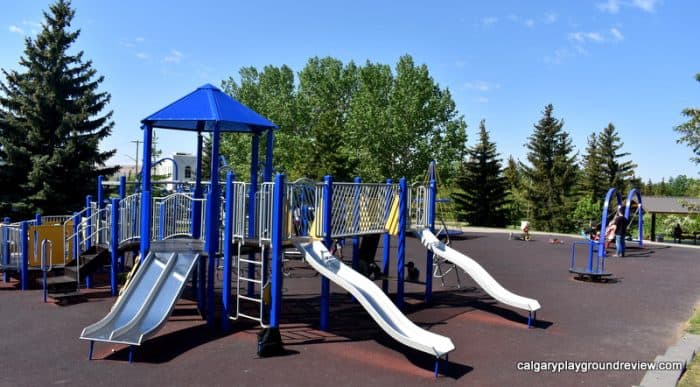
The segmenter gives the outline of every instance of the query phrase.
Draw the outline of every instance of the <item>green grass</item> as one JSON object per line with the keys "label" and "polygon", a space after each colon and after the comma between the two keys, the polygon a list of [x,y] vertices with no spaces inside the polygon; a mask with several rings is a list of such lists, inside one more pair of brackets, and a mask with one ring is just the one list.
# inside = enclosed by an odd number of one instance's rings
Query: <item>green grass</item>
{"label": "green grass", "polygon": [[[689,387],[700,386],[700,354],[696,354],[681,378],[677,386],[682,387]],[[700,334],[700,310],[696,309],[695,313],[689,321],[686,331],[693,334]]]}

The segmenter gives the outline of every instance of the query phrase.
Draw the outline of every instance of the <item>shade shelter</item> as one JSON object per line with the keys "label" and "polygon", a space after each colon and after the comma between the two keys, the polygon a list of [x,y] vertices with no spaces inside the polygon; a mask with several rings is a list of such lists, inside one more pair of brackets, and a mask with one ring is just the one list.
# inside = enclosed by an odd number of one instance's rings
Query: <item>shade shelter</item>
{"label": "shade shelter", "polygon": [[[208,323],[213,324],[213,302],[214,262],[219,242],[218,223],[218,213],[220,205],[219,178],[220,159],[219,154],[220,136],[221,132],[239,132],[252,134],[252,152],[250,172],[250,192],[248,192],[250,203],[255,203],[255,193],[257,187],[259,142],[261,136],[266,136],[267,145],[263,178],[266,182],[272,179],[272,159],[274,139],[274,130],[279,128],[270,121],[210,84],[206,84],[154,113],[142,120],[144,150],[143,155],[141,213],[141,228],[140,251],[141,257],[145,257],[150,247],[151,236],[150,232],[151,210],[151,155],[153,132],[154,128],[191,131],[197,133],[197,153],[195,186],[193,195],[196,200],[202,198],[202,178],[203,132],[211,133],[211,143],[210,188],[207,194],[205,242],[205,248],[208,258],[208,276],[206,298]],[[192,237],[199,238],[202,232],[199,222],[193,222]],[[200,309],[203,309],[203,294],[204,284],[200,282]],[[203,280],[205,261],[200,262],[199,278]],[[250,205],[250,222],[255,222],[254,210],[256,206]],[[193,219],[196,219],[202,208],[195,206]],[[253,224],[248,230],[255,229]]]}
{"label": "shade shelter", "polygon": [[648,196],[645,196],[645,212],[651,213],[651,239],[656,241],[656,214],[662,214],[679,215],[683,216],[700,214],[700,198],[682,197]]}

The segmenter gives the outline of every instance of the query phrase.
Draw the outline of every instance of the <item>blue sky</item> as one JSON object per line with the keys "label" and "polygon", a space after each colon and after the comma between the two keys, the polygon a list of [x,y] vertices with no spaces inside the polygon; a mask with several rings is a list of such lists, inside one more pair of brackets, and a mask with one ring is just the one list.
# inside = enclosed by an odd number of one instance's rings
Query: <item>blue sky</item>
{"label": "blue sky", "polygon": [[[614,123],[632,160],[638,164],[637,175],[655,181],[681,174],[697,178],[700,168],[688,160],[693,154],[688,146],[676,143],[678,135],[672,128],[685,120],[680,113],[683,108],[700,105],[700,84],[693,79],[700,70],[700,53],[697,49],[697,19],[700,3],[692,1],[632,0],[554,1],[365,1],[235,1],[213,0],[156,2],[125,0],[119,1],[73,0],[76,16],[72,26],[83,30],[73,49],[82,50],[105,80],[101,90],[110,92],[116,125],[111,137],[102,143],[103,148],[118,148],[114,163],[131,164],[137,148],[131,141],[141,139],[140,120],[206,82],[217,86],[244,66],[287,65],[299,72],[311,56],[329,56],[362,64],[369,61],[394,65],[402,54],[410,54],[418,64],[426,63],[437,84],[450,89],[458,109],[468,124],[468,146],[475,144],[479,122],[483,117],[504,161],[510,155],[524,161],[527,152],[524,146],[546,104],[554,104],[554,116],[563,119],[578,151],[584,153],[588,135]],[[24,47],[24,36],[34,36],[51,1],[8,1],[0,15],[0,68],[15,69]],[[159,147],[168,155],[177,151],[194,152],[195,136],[189,133],[158,131]]]}

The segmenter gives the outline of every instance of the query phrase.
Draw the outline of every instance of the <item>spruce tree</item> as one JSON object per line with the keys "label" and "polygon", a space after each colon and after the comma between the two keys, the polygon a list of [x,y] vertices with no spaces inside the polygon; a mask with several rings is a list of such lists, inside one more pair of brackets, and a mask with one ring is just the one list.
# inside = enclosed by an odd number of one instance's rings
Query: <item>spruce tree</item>
{"label": "spruce tree", "polygon": [[581,176],[580,190],[582,195],[587,199],[594,201],[592,202],[602,201],[604,196],[609,188],[602,173],[602,162],[600,151],[599,139],[597,133],[592,133],[588,138],[586,152],[582,158],[582,162],[583,166]]}
{"label": "spruce tree", "polygon": [[533,228],[545,231],[571,231],[575,226],[572,216],[575,205],[575,185],[578,173],[576,165],[576,155],[573,149],[572,141],[569,134],[563,130],[563,121],[557,119],[552,116],[553,107],[551,104],[546,106],[541,119],[534,125],[535,131],[529,138],[525,146],[529,151],[527,155],[528,165],[521,162],[521,169],[523,174],[524,192],[528,204],[531,224]]}
{"label": "spruce tree", "polygon": [[459,191],[455,192],[453,196],[460,220],[465,220],[472,225],[502,227],[506,225],[506,210],[504,206],[506,198],[506,180],[502,173],[501,161],[498,157],[495,143],[491,142],[483,119],[480,123],[479,143],[467,151],[468,159],[464,164],[459,175],[456,180]]}
{"label": "spruce tree", "polygon": [[615,188],[624,195],[631,188],[634,183],[638,181],[635,177],[634,169],[638,166],[631,161],[624,161],[620,159],[630,156],[630,152],[621,152],[623,144],[614,126],[611,122],[598,136],[599,142],[599,156],[602,168],[601,173],[606,190],[611,187]]}
{"label": "spruce tree", "polygon": [[110,95],[97,89],[104,78],[98,75],[90,60],[83,60],[83,52],[70,53],[69,48],[78,38],[81,30],[69,31],[74,13],[69,0],[58,0],[44,15],[41,31],[35,39],[26,37],[24,54],[19,61],[22,71],[4,70],[5,82],[0,82],[0,112],[0,144],[6,172],[1,175],[0,186],[4,187],[0,198],[5,208],[11,207],[13,217],[24,217],[36,212],[51,214],[69,213],[83,207],[85,195],[95,191],[97,176],[114,174],[119,167],[105,168],[105,163],[116,151],[99,151],[99,142],[110,134],[113,127],[112,112],[101,113],[110,101]]}
{"label": "spruce tree", "polygon": [[521,220],[527,216],[526,211],[527,207],[527,203],[524,198],[522,187],[522,178],[518,163],[511,154],[504,169],[503,174],[506,184],[506,223],[508,224],[519,225]]}

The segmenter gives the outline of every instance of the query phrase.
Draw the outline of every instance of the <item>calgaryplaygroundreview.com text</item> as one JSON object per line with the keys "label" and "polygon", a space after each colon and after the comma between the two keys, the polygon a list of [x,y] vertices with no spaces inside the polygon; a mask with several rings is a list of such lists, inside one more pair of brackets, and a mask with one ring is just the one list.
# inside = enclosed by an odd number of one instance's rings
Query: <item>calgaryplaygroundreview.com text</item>
{"label": "calgaryplaygroundreview.com text", "polygon": [[570,372],[577,373],[619,371],[673,371],[682,370],[684,365],[682,361],[614,361],[532,361],[527,361],[517,362],[516,367],[518,371],[538,373],[546,372],[553,373]]}

